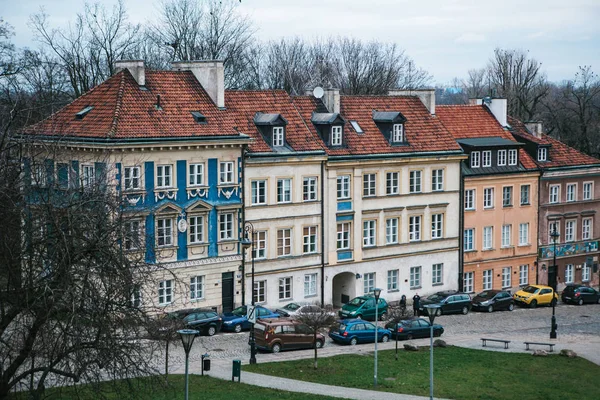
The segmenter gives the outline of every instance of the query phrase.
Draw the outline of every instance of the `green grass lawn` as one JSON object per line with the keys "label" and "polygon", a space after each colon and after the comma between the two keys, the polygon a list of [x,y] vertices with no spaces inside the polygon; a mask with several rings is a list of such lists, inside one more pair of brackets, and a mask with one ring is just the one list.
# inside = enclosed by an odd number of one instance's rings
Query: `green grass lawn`
{"label": "green grass lawn", "polygon": [[[550,400],[581,399],[598,399],[600,395],[598,380],[600,367],[582,358],[570,359],[556,354],[545,357],[534,357],[530,354],[475,350],[456,347],[434,348],[434,396],[460,400],[481,399],[491,400],[536,399]],[[242,366],[245,371],[291,378],[325,384],[366,389],[373,389],[373,353],[365,355],[343,355],[319,359],[317,373],[312,369],[312,359]],[[429,347],[416,352],[399,351],[399,360],[395,361],[394,350],[378,352],[378,389],[384,391],[425,396],[429,396]]]}
{"label": "green grass lawn", "polygon": [[[54,400],[70,400],[74,399],[91,400],[103,399],[114,400],[132,399],[161,400],[184,399],[184,375],[170,375],[169,380],[169,385],[164,384],[164,379],[151,379],[143,378],[130,380],[131,385],[121,382],[111,382],[103,383],[98,386],[81,385],[76,388],[60,388],[48,389],[45,394],[47,398]],[[287,400],[334,400],[330,397],[320,396],[269,389],[240,383],[222,380],[206,376],[190,375],[190,391],[189,396],[190,400],[233,400],[242,398],[246,400],[282,399]],[[8,397],[12,400],[24,400],[29,399],[27,392]]]}

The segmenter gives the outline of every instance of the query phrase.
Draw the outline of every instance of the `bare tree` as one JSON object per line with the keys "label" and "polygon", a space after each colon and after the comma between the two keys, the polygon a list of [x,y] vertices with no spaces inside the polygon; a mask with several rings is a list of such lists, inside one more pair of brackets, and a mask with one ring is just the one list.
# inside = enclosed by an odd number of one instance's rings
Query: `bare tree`
{"label": "bare tree", "polygon": [[328,329],[335,323],[336,319],[335,315],[332,309],[315,306],[310,308],[308,311],[302,310],[295,318],[302,323],[308,328],[309,332],[313,334],[314,360],[314,369],[317,369],[318,365],[318,343],[317,334],[321,331]]}
{"label": "bare tree", "polygon": [[[400,321],[408,319],[413,318],[413,312],[407,309],[405,304],[403,307],[397,306],[399,307],[388,307],[388,322],[393,324],[393,329],[397,330],[397,325]],[[395,332],[396,341],[395,350],[395,360],[398,361],[398,332]]]}
{"label": "bare tree", "polygon": [[464,85],[468,98],[481,98],[489,94],[488,80],[487,78],[486,69],[482,68],[478,69],[469,69],[467,79]]}

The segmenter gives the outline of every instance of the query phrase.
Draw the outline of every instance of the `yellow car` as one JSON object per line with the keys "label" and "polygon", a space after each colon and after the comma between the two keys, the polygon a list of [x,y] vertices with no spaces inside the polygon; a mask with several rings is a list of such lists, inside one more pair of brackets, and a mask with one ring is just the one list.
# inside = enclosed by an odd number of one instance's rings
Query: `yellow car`
{"label": "yellow car", "polygon": [[551,305],[556,303],[558,296],[551,287],[540,285],[528,285],[514,294],[513,297],[517,304],[534,308],[539,305]]}

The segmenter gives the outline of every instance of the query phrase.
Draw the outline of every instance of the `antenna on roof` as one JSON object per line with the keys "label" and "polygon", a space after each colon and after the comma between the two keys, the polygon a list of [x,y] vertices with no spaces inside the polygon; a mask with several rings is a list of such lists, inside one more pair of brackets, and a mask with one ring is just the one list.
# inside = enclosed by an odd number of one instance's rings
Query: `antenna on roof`
{"label": "antenna on roof", "polygon": [[324,93],[324,91],[322,87],[318,86],[313,89],[313,95],[314,97],[319,99],[323,97]]}

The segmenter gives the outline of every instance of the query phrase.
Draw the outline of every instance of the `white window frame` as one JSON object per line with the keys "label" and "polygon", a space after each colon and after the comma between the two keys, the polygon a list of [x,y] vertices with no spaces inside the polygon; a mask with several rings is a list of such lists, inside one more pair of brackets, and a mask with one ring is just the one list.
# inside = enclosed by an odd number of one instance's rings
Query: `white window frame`
{"label": "white window frame", "polygon": [[412,193],[421,193],[422,191],[422,170],[411,170],[409,173],[409,192]]}
{"label": "white window frame", "polygon": [[32,186],[42,187],[46,187],[48,184],[48,171],[45,162],[41,162],[40,164],[36,164],[31,166],[31,182]]}
{"label": "white window frame", "polygon": [[520,265],[519,268],[519,286],[523,286],[528,284],[528,277],[529,265]]}
{"label": "white window frame", "polygon": [[574,242],[576,239],[576,237],[577,221],[573,219],[565,221],[565,242]]}
{"label": "white window frame", "polygon": [[489,269],[490,270],[484,270],[482,273],[482,282],[483,290],[492,290],[493,286],[493,270]]}
{"label": "white window frame", "polygon": [[317,186],[317,177],[303,177],[303,201],[315,201],[318,199],[317,195],[318,191]]}
{"label": "white window frame", "polygon": [[364,220],[363,223],[363,247],[372,247],[376,246],[376,220]]}
{"label": "white window frame", "polygon": [[521,246],[528,245],[529,243],[529,223],[520,223],[519,226],[519,245]]}
{"label": "white window frame", "polygon": [[[529,184],[525,184],[520,186],[520,205],[529,205],[530,203],[530,199],[531,187]],[[524,193],[526,194],[524,197]]]}
{"label": "white window frame", "polygon": [[438,239],[443,238],[444,234],[444,229],[443,231],[444,225],[444,216],[443,212],[438,214],[431,214],[431,238],[434,239]]}
{"label": "white window frame", "polygon": [[409,240],[410,242],[419,241],[421,240],[421,232],[422,216],[420,215],[412,215],[414,216],[409,216]]}
{"label": "white window frame", "polygon": [[399,218],[395,217],[394,218],[390,218],[386,219],[386,244],[397,244],[398,242],[398,236]]}
{"label": "white window frame", "polygon": [[573,283],[574,281],[574,265],[572,264],[567,264],[565,267],[565,276],[564,278],[565,284]]}
{"label": "white window frame", "polygon": [[277,180],[277,203],[292,203],[292,178],[281,178]]}
{"label": "white window frame", "polygon": [[83,164],[81,167],[81,178],[82,186],[85,188],[90,188],[94,185],[96,180],[95,171],[95,165],[93,164]]}
{"label": "white window frame", "polygon": [[556,241],[558,243],[560,243],[561,234],[560,225],[560,221],[554,220],[556,221],[549,221],[548,224],[548,244],[553,244],[554,242],[554,241],[551,235],[553,232],[556,228],[556,232],[560,235],[557,236]]}
{"label": "white window frame", "polygon": [[279,284],[278,288],[279,300],[287,300],[292,299],[292,285],[293,281],[292,277],[283,277],[279,278]]}
{"label": "white window frame", "polygon": [[303,229],[303,254],[310,254],[318,252],[317,243],[317,226],[304,226]]}
{"label": "white window frame", "polygon": [[156,178],[156,188],[173,188],[173,164],[160,164],[162,165],[157,165],[156,170],[157,177]]}
{"label": "white window frame", "polygon": [[539,147],[538,149],[537,156],[537,161],[542,162],[548,161],[547,160],[547,148],[543,147]]}
{"label": "white window frame", "polygon": [[283,257],[291,255],[292,243],[292,229],[290,228],[277,229],[277,257]]}
{"label": "white window frame", "polygon": [[400,143],[404,141],[404,135],[403,124],[394,124],[393,127],[393,134],[392,141],[396,143]]}
{"label": "white window frame", "polygon": [[190,300],[199,300],[204,299],[205,287],[205,276],[203,275],[196,276],[190,277]]}
{"label": "white window frame", "polygon": [[173,280],[164,280],[159,282],[158,293],[158,301],[161,306],[167,305],[173,303]]}
{"label": "white window frame", "polygon": [[267,203],[267,180],[251,180],[251,205],[262,205]]}
{"label": "white window frame", "polygon": [[484,150],[486,151],[482,151],[482,167],[491,167],[492,163],[492,152],[489,150]]}
{"label": "white window frame", "polygon": [[593,182],[583,182],[583,200],[592,200],[593,198]]}
{"label": "white window frame", "polygon": [[471,251],[475,250],[475,229],[473,228],[466,228],[465,230],[464,228],[464,233],[463,250],[466,251]]}
{"label": "white window frame", "polygon": [[124,223],[125,236],[123,242],[125,250],[132,251],[139,250],[142,243],[142,225],[140,220],[129,220]]}
{"label": "white window frame", "polygon": [[443,284],[443,263],[437,263],[432,265],[432,285],[439,285]]}
{"label": "white window frame", "polygon": [[591,267],[586,264],[585,263],[582,267],[582,282],[589,282],[591,279]]}
{"label": "white window frame", "polygon": [[264,231],[256,231],[255,236],[255,259],[263,259],[267,258],[267,243],[268,245],[267,236],[267,231],[263,230]]}
{"label": "white window frame", "polygon": [[341,222],[337,224],[337,250],[349,250],[351,241],[351,222]]}
{"label": "white window frame", "polygon": [[372,292],[375,287],[375,281],[376,277],[374,272],[370,272],[372,273],[365,273],[363,279],[363,293],[366,294],[372,293]]}
{"label": "white window frame", "polygon": [[197,244],[204,243],[206,238],[205,233],[205,215],[191,215],[188,222],[189,238],[189,244]]}
{"label": "white window frame", "polygon": [[480,151],[474,151],[472,152],[471,153],[470,162],[471,168],[479,168],[480,166],[480,158],[481,154]]}
{"label": "white window frame", "polygon": [[491,250],[493,246],[493,226],[484,226],[482,234],[483,234],[482,239],[482,249],[485,250]]}
{"label": "white window frame", "polygon": [[397,269],[393,270],[388,270],[387,273],[387,290],[388,292],[392,291],[396,291],[399,290],[398,281],[399,283],[399,271],[400,270]]}
{"label": "white window frame", "polygon": [[512,225],[510,224],[504,224],[503,226],[502,224],[501,239],[501,247],[504,248],[511,247],[512,243]]}
{"label": "white window frame", "polygon": [[363,197],[371,197],[376,196],[376,174],[374,173],[363,174]]}
{"label": "white window frame", "polygon": [[173,231],[174,219],[175,218],[166,216],[164,217],[156,217],[156,243],[157,247],[169,247],[174,245],[174,240],[175,236]]}
{"label": "white window frame", "polygon": [[140,166],[125,166],[123,173],[123,187],[125,191],[132,190],[137,190],[141,189],[141,170]]}
{"label": "white window frame", "polygon": [[219,216],[219,240],[230,240],[234,239],[234,231],[233,227],[234,223],[234,213],[220,213]]}
{"label": "white window frame", "polygon": [[443,191],[444,189],[444,169],[434,169],[430,172],[432,172],[432,177],[431,190],[434,191]]}
{"label": "white window frame", "polygon": [[516,149],[509,149],[508,152],[508,165],[510,166],[514,166],[518,164],[518,154]]}
{"label": "white window frame", "polygon": [[463,278],[463,288],[465,293],[473,293],[474,291],[474,272],[465,272]]}
{"label": "white window frame", "polygon": [[484,188],[483,199],[483,205],[484,209],[493,209],[494,207],[494,188],[492,187],[490,188]]}
{"label": "white window frame", "polygon": [[549,190],[549,203],[551,204],[555,204],[560,203],[560,185],[550,185]]}
{"label": "white window frame", "polygon": [[256,303],[265,303],[266,301],[267,287],[267,281],[265,280],[259,280],[254,282],[253,294]]}
{"label": "white window frame", "polygon": [[476,189],[467,189],[465,190],[464,201],[464,206],[465,210],[475,210],[476,208]]}
{"label": "white window frame", "polygon": [[204,174],[204,163],[190,163],[188,167],[188,186],[201,186],[205,185]]}
{"label": "white window frame", "polygon": [[420,266],[419,266],[410,267],[409,283],[410,289],[414,289],[419,288],[421,287],[422,267]]}
{"label": "white window frame", "polygon": [[230,184],[234,183],[235,170],[235,166],[233,161],[222,161],[219,165],[219,184]]}
{"label": "white window frame", "polygon": [[318,279],[317,273],[314,273],[310,274],[305,274],[304,277],[304,297],[309,297],[316,296],[317,294],[317,277]]}
{"label": "white window frame", "polygon": [[331,129],[331,146],[341,146],[343,142],[342,136],[342,126],[337,125],[339,126],[332,126]]}
{"label": "white window frame", "polygon": [[339,175],[341,176],[337,176],[337,199],[339,200],[350,199],[350,175]]}
{"label": "white window frame", "polygon": [[502,276],[501,274],[502,282],[502,287],[503,289],[510,288],[511,286],[511,280],[512,268],[510,267],[503,267],[502,270]]}
{"label": "white window frame", "polygon": [[507,162],[507,150],[498,150],[497,153],[497,165],[500,166],[506,166]]}
{"label": "white window frame", "polygon": [[389,195],[395,195],[399,194],[399,172],[387,172],[386,175],[386,194]]}
{"label": "white window frame", "polygon": [[582,233],[581,240],[591,240],[593,235],[593,218],[589,217],[585,217],[587,218],[582,218]]}
{"label": "white window frame", "polygon": [[573,202],[577,201],[577,184],[567,184],[566,187],[566,202]]}
{"label": "white window frame", "polygon": [[503,207],[511,207],[513,204],[513,187],[511,186],[504,186],[502,192],[502,201]]}
{"label": "white window frame", "polygon": [[273,127],[272,130],[272,141],[273,147],[283,147],[285,142],[284,141],[284,127]]}

